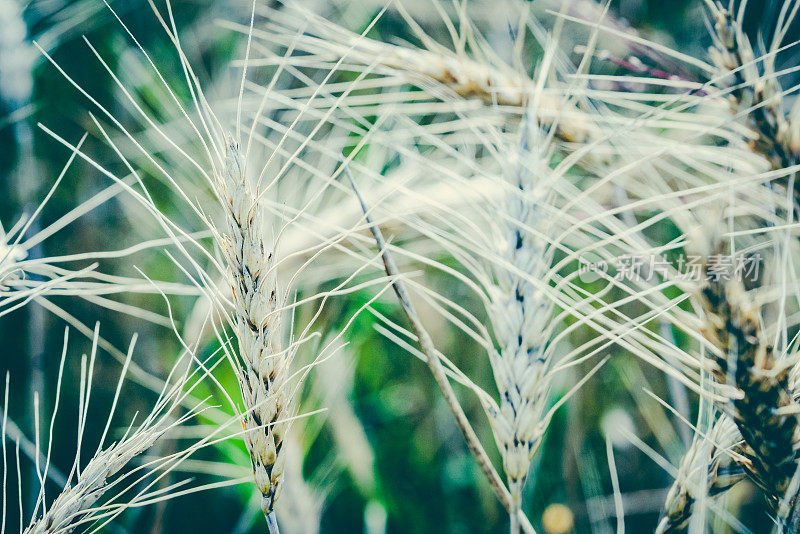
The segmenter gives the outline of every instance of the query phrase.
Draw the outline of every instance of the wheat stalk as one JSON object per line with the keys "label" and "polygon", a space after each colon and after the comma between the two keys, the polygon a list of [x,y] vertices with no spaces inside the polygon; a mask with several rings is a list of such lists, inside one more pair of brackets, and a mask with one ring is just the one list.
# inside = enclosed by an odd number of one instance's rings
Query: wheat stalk
{"label": "wheat stalk", "polygon": [[[544,93],[552,54],[551,48],[536,83],[531,86],[530,100],[516,131],[510,134],[492,126],[473,126],[468,139],[492,156],[486,158],[491,170],[472,171],[477,175],[500,167],[495,179],[501,194],[491,196],[493,200],[469,215],[444,208],[441,215],[436,211],[443,208],[439,200],[419,199],[431,206],[431,224],[410,218],[409,223],[450,252],[461,262],[485,292],[484,302],[491,321],[490,326],[475,325],[476,332],[453,318],[453,324],[486,345],[500,398],[499,404],[455,370],[449,361],[447,372],[472,389],[479,397],[490,421],[494,437],[502,456],[509,489],[503,487],[487,464],[466,419],[448,385],[445,370],[435,368],[437,360],[441,359],[415,313],[407,290],[398,290],[402,306],[410,320],[425,357],[475,456],[510,515],[512,533],[520,529],[521,498],[530,465],[554,410],[570,396],[566,394],[553,409],[547,411],[548,395],[558,367],[550,341],[559,320],[551,316],[555,301],[567,310],[564,315],[587,313],[583,320],[591,324],[591,303],[575,294],[560,296],[548,286],[558,269],[550,264],[555,248],[568,249],[559,241],[564,237],[555,221],[570,218],[570,214],[558,210],[552,201],[556,191],[595,215],[598,206],[569,195],[570,185],[563,175],[571,169],[567,163],[557,170],[550,169],[555,125],[552,129],[541,128],[540,113],[548,113],[539,96]],[[448,142],[434,139],[423,130],[420,137],[457,162],[470,157],[448,146]],[[386,245],[376,225],[368,220],[384,258],[387,275],[397,277],[398,271],[389,260]],[[448,307],[474,321],[458,303],[450,302],[447,296],[430,291],[428,297],[443,302],[441,311],[451,317],[444,309]],[[429,160],[425,162],[438,176],[449,177],[448,164],[440,166]],[[468,191],[474,182],[451,177],[458,187]],[[599,365],[574,385],[573,392],[597,370]],[[500,350],[487,339],[490,327]],[[571,357],[591,346],[593,342],[570,352]],[[508,142],[505,138],[514,136],[517,143]],[[405,287],[401,281],[394,281],[395,287]]]}
{"label": "wheat stalk", "polygon": [[95,454],[75,479],[74,483],[69,483],[55,499],[43,517],[31,523],[25,530],[25,534],[51,534],[59,532],[68,533],[86,520],[89,515],[93,513],[95,504],[106,492],[113,477],[133,459],[148,450],[164,432],[164,428],[140,426],[135,432],[125,439]]}

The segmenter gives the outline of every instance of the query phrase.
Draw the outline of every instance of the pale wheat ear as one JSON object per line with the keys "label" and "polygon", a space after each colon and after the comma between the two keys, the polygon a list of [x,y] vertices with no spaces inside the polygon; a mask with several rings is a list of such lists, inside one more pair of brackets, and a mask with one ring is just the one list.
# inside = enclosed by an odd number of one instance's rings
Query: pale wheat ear
{"label": "pale wheat ear", "polygon": [[[496,152],[519,155],[512,164],[502,166],[503,192],[509,197],[504,204],[509,213],[486,218],[488,225],[501,227],[495,239],[505,246],[497,246],[488,238],[489,250],[484,250],[486,245],[473,237],[458,236],[450,242],[435,226],[413,221],[413,227],[430,231],[429,237],[435,240],[463,264],[486,289],[476,288],[477,293],[489,293],[484,301],[492,318],[494,330],[504,351],[521,337],[527,343],[526,336],[541,336],[532,342],[537,358],[529,358],[528,367],[513,364],[514,350],[498,355],[490,342],[486,345],[500,391],[528,391],[527,387],[508,386],[516,379],[508,369],[525,368],[537,378],[526,383],[539,389],[521,402],[528,410],[524,425],[517,426],[509,409],[505,415],[491,401],[485,404],[499,446],[504,454],[505,466],[516,496],[514,507],[519,509],[519,497],[530,459],[554,410],[568,398],[569,394],[563,398],[548,412],[544,413],[543,406],[549,384],[559,367],[554,363],[552,347],[542,348],[556,339],[550,337],[558,319],[549,317],[552,303],[564,304],[547,285],[558,269],[551,269],[549,258],[555,248],[564,247],[559,239],[554,238],[544,219],[549,216],[564,216],[564,212],[550,206],[551,198],[561,183],[562,176],[548,168],[546,163],[548,151],[547,134],[535,135],[539,127],[535,118],[527,118],[522,122],[519,146],[512,147],[501,145]],[[522,292],[508,298],[509,302],[518,301],[521,307],[530,297],[531,313],[505,313],[491,308],[504,298],[508,285],[513,288],[526,287]],[[605,325],[597,325],[612,343],[638,327],[625,327],[621,332],[605,331]],[[501,322],[506,315],[513,321],[520,317],[532,323],[517,327],[522,336],[515,335],[515,325],[510,328]],[[580,298],[569,302],[566,313],[580,317],[582,304]],[[439,356],[433,348],[425,349],[425,342],[416,325],[417,337],[421,341],[429,363]],[[371,227],[386,262],[389,251],[372,222]],[[526,434],[526,438],[512,439],[524,451],[509,450],[507,446],[517,431]],[[587,355],[559,366],[564,369],[594,356],[587,348]],[[571,394],[600,367],[596,367],[571,389]],[[429,217],[449,227],[435,212]],[[387,265],[387,274],[396,276],[397,269]],[[411,301],[401,295],[401,302],[406,309]],[[453,324],[470,334],[469,329],[454,320]],[[475,226],[465,216],[467,232]],[[526,255],[516,264],[513,254]],[[397,280],[394,287],[405,286],[405,281]],[[487,232],[481,228],[476,228],[479,237]],[[370,210],[363,207],[369,223]],[[535,99],[529,109],[537,111]],[[524,360],[525,351],[520,350],[520,359]],[[592,323],[594,318],[586,316],[587,322]],[[512,529],[516,514],[512,512]],[[432,264],[431,260],[421,259],[425,263]]]}
{"label": "pale wheat ear", "polygon": [[[713,499],[746,477],[745,472],[739,465],[748,463],[741,442],[741,437],[732,420],[723,414],[716,415],[713,404],[701,398],[697,426],[679,416],[677,417],[694,430],[694,436],[686,451],[676,472],[671,474],[676,479],[667,496],[663,515],[656,529],[659,534],[682,532],[692,528],[692,525],[705,525],[708,511],[712,512],[732,526],[738,525],[737,521],[723,510]],[[653,394],[648,392],[670,411],[676,411]]]}
{"label": "pale wheat ear", "polygon": [[[345,59],[357,65],[356,70],[361,71],[367,66],[371,71],[376,66],[385,71],[389,83],[397,84],[412,83],[446,100],[450,100],[454,94],[467,97],[477,97],[487,104],[515,108],[511,113],[519,115],[530,95],[533,83],[525,76],[505,65],[496,66],[486,61],[472,59],[463,52],[452,52],[425,37],[424,33],[399,4],[400,12],[431,50],[424,50],[378,42],[352,33],[294,3],[289,6],[289,13],[265,10],[271,17],[268,31],[254,30],[252,36],[268,44],[274,41],[282,44],[291,42],[296,49],[312,54],[302,58],[303,64],[313,64],[316,60],[327,69],[324,58],[332,53],[340,62]],[[591,133],[589,125],[561,99],[548,94],[542,97],[546,102],[542,119],[550,124],[554,117],[573,117],[573,120],[562,120],[554,130],[556,135],[567,141],[584,141]],[[314,20],[313,34],[299,36],[298,21]],[[226,21],[225,26],[247,34],[250,29]],[[457,48],[463,48],[463,43],[457,43]],[[473,50],[482,51],[476,44]]]}
{"label": "pale wheat ear", "polygon": [[[294,412],[293,392],[289,384],[296,379],[301,381],[311,366],[292,375],[289,370],[297,345],[306,339],[303,334],[296,343],[286,344],[283,340],[285,330],[281,323],[282,315],[303,302],[286,305],[285,288],[277,282],[277,266],[284,261],[277,244],[291,223],[296,221],[335,178],[338,171],[326,178],[326,184],[269,240],[264,228],[264,212],[260,205],[262,198],[283,176],[337,107],[335,100],[316,122],[311,132],[288,157],[286,162],[264,186],[261,181],[273,158],[280,154],[286,141],[328,79],[335,71],[335,66],[303,106],[298,107],[298,113],[262,167],[249,167],[258,174],[253,184],[248,173],[248,163],[254,159],[250,152],[242,153],[235,139],[227,138],[225,145],[225,162],[216,172],[215,192],[225,211],[225,230],[219,232],[219,243],[226,260],[225,272],[233,289],[233,311],[231,320],[239,346],[235,367],[240,380],[244,406],[245,441],[251,458],[256,485],[262,496],[262,509],[271,532],[278,532],[274,509],[283,485],[284,439]],[[325,250],[331,244],[324,244],[315,255]],[[303,267],[290,278],[289,285]],[[359,273],[359,268],[344,283]],[[321,300],[322,306],[329,295],[325,295]]]}
{"label": "pale wheat ear", "polygon": [[470,451],[478,463],[496,495],[512,517],[512,524],[517,524],[527,532],[532,532],[533,528],[499,477],[457,399],[433,342],[417,314],[387,246],[380,229],[372,223],[369,210],[365,204],[347,168],[344,169],[358,199],[382,257],[386,273],[392,280],[392,285],[403,310],[410,322],[429,367],[439,388],[442,392]]}
{"label": "pale wheat ear", "polygon": [[[565,122],[574,124],[575,120],[570,120],[572,116],[568,113],[563,113],[559,114],[556,112],[554,122],[558,123],[558,117],[562,117],[560,124]],[[320,47],[315,43],[313,39],[308,38],[304,41],[310,44],[307,45],[311,52],[318,53],[321,55],[323,54]],[[581,146],[579,150],[575,151],[585,154],[591,152],[593,146],[597,146],[597,141]],[[348,52],[348,57],[354,57],[354,54],[357,52],[359,44],[365,41],[364,39],[355,39],[355,43],[356,47],[355,52]],[[280,21],[282,17],[290,21],[285,24],[290,25],[291,23],[291,17],[286,15],[276,14],[276,20]],[[254,37],[263,37],[264,40],[269,41],[272,37],[268,34],[263,36],[259,32],[254,33]],[[291,32],[291,41],[286,41],[292,43],[292,47],[297,40],[297,32]],[[331,31],[335,34],[336,32],[333,30],[339,31],[335,26],[328,22],[327,25],[332,27]],[[591,120],[587,121],[581,121],[585,123],[587,122],[591,127]],[[326,27],[324,22],[321,22],[320,27]],[[557,131],[560,126],[556,125],[553,129]],[[280,30],[274,30],[279,36]],[[353,42],[353,40],[347,41],[346,39],[347,44]],[[627,127],[620,130],[627,131]],[[633,165],[637,162],[633,161],[630,165]],[[340,31],[346,34],[347,32],[343,30]],[[608,137],[604,133],[602,137]],[[338,54],[335,54],[334,57],[338,57]],[[425,88],[430,89],[426,84]],[[409,73],[404,73],[407,75]],[[440,92],[435,94],[440,94]],[[448,107],[450,104],[448,102]],[[432,111],[434,108],[431,108]],[[519,113],[518,111],[515,113]]]}
{"label": "pale wheat ear", "polygon": [[[515,175],[511,168],[503,168],[507,180],[542,180],[538,187],[533,187],[527,181],[523,184],[514,183],[507,187],[509,198],[508,202],[512,208],[519,204],[520,213],[514,212],[504,217],[500,224],[506,224],[517,231],[512,233],[516,238],[514,243],[510,243],[499,252],[485,253],[478,250],[478,245],[467,240],[468,253],[474,253],[477,259],[497,264],[497,279],[501,280],[497,284],[478,267],[474,268],[475,276],[485,284],[488,295],[487,304],[490,306],[502,298],[502,287],[493,293],[492,289],[510,279],[509,285],[523,285],[532,289],[524,291],[525,301],[529,297],[542,302],[541,309],[536,312],[537,304],[532,303],[533,315],[548,324],[548,328],[552,328],[548,311],[552,304],[545,288],[552,272],[545,276],[536,269],[531,273],[529,264],[517,265],[502,254],[514,254],[514,249],[523,248],[522,254],[531,254],[546,273],[550,269],[548,256],[558,244],[557,240],[550,241],[545,225],[537,224],[539,219],[532,221],[526,219],[531,215],[527,210],[533,213],[532,217],[545,217],[549,208],[548,191],[560,176],[540,163],[547,158],[537,153],[537,163],[527,168],[520,168]],[[507,421],[515,418],[508,414],[501,414],[500,410],[489,403],[487,409],[498,444],[503,451],[506,470],[512,487],[510,514],[512,518],[512,532],[518,528],[517,519],[519,515],[521,487],[523,485],[532,452],[538,444],[543,430],[552,414],[552,410],[546,414],[542,413],[532,419],[530,413],[526,414],[525,426],[516,426],[516,421]],[[429,339],[422,335],[423,330],[416,319],[408,296],[403,294],[404,281],[396,280],[393,283],[398,292],[404,310],[409,316],[430,366],[438,362],[439,358]],[[492,347],[489,353],[500,392],[515,390],[507,384],[513,382],[515,377],[509,377],[511,373],[505,368],[520,367],[511,362],[504,362]],[[517,339],[513,328],[504,328],[504,324],[498,324],[502,319],[504,313],[492,313],[493,319],[497,320],[493,326],[500,337],[500,344],[505,349],[510,344],[506,341],[512,338]],[[389,262],[389,253],[376,225],[371,223],[371,228],[384,258],[387,273],[395,279],[398,270]],[[550,373],[536,374],[540,364],[536,362],[527,367],[539,380],[530,380],[530,385],[546,392],[551,377]],[[537,93],[533,85],[534,102],[531,106],[537,114],[523,123],[523,139],[530,129],[538,129]],[[540,322],[522,330],[522,336],[540,334],[543,340],[547,340],[549,329],[539,333]],[[459,419],[458,407],[449,402],[459,421],[459,425],[466,436],[471,447],[468,422]],[[526,396],[525,403],[531,413],[542,409],[542,399],[530,399]],[[436,379],[448,399],[446,372],[441,371],[442,380]],[[541,146],[546,144],[537,138],[529,143],[542,153],[547,154],[546,148],[542,150]],[[519,444],[519,448],[528,448],[524,451],[510,450],[507,444],[513,440],[515,444]],[[548,350],[543,350],[540,359],[548,363],[550,355]],[[517,439],[513,432],[527,433],[525,438]],[[482,261],[464,263],[471,269]],[[509,360],[514,357],[512,349],[508,357],[504,354],[503,358]],[[524,241],[530,235],[531,244],[526,247]],[[369,210],[364,206],[365,214],[369,223]],[[523,152],[529,146],[523,146],[522,150],[518,149],[515,153]],[[507,236],[503,233],[500,238],[508,242]],[[518,188],[523,190],[522,194],[513,192]],[[570,307],[570,314],[579,311]],[[506,395],[505,400],[501,401],[507,404],[510,400]],[[488,471],[488,478],[492,480],[492,472]],[[446,244],[446,239],[440,239],[441,244]],[[458,247],[454,246],[447,251],[451,252]],[[521,314],[508,314],[516,318]],[[434,228],[430,233],[436,238]],[[484,270],[492,271],[493,265]],[[528,386],[521,387],[528,393]],[[575,388],[580,386],[583,381],[579,381]],[[503,332],[508,332],[508,336],[502,336]],[[541,72],[547,72],[547,68],[543,68]],[[517,246],[521,240],[523,247]],[[499,155],[501,149],[494,152]],[[434,368],[434,377],[438,373]],[[583,379],[589,379],[590,373]],[[528,316],[523,312],[523,319]],[[496,148],[489,145],[490,150]],[[520,387],[516,387],[516,391],[520,391]],[[459,254],[453,254],[459,259]],[[511,413],[514,409],[505,411]],[[489,131],[490,135],[495,132]]]}
{"label": "pale wheat ear", "polygon": [[676,481],[669,491],[665,508],[665,512],[655,530],[659,534],[686,532],[691,522],[701,525],[706,525],[706,516],[712,513],[736,531],[747,533],[748,529],[740,521],[725,510],[713,497],[726,490],[744,477],[744,472],[736,467],[732,459],[736,454],[733,450],[737,446],[738,434],[729,418],[726,424],[721,418],[722,425],[714,424],[711,434],[698,431],[680,465],[676,468],[639,438],[625,430],[621,432],[629,441],[673,477]]}
{"label": "pale wheat ear", "polygon": [[254,191],[245,172],[246,165],[236,143],[230,140],[227,145],[224,172],[218,176],[220,183],[218,194],[225,207],[226,229],[222,239],[229,281],[233,288],[234,306],[234,326],[239,347],[239,357],[235,368],[239,378],[244,406],[245,443],[250,454],[257,488],[263,497],[261,507],[270,530],[274,534],[278,531],[273,505],[279,496],[283,477],[284,452],[281,451],[288,424],[280,422],[293,409],[286,404],[288,368],[293,353],[284,351],[281,342],[282,328],[279,317],[272,312],[278,308],[284,297],[279,294],[275,274],[269,275],[275,249],[265,242],[263,223]]}
{"label": "pale wheat ear", "polygon": [[[312,363],[291,375],[290,368],[297,346],[316,334],[308,334],[309,326],[301,332],[297,342],[284,342],[285,328],[282,324],[283,315],[303,301],[287,304],[283,286],[278,284],[276,266],[279,261],[275,244],[267,241],[257,194],[245,171],[247,167],[239,148],[233,140],[228,141],[225,172],[219,176],[220,184],[218,194],[225,205],[226,229],[219,240],[226,259],[226,274],[233,289],[233,307],[231,320],[240,352],[234,363],[240,382],[244,407],[242,413],[245,443],[251,458],[256,485],[261,495],[261,507],[271,532],[278,532],[274,509],[283,487],[283,473],[286,451],[284,441],[295,411],[297,385],[292,391],[292,382],[300,383],[311,368],[325,358],[328,347],[322,350]],[[360,270],[346,278],[332,294],[356,276]],[[315,313],[315,319],[329,295],[321,296],[320,310]]]}
{"label": "pale wheat ear", "polygon": [[[203,410],[201,402],[176,419],[170,414],[192,391],[198,383],[190,384],[193,374],[173,374],[177,367],[173,368],[152,410],[137,427],[130,425],[124,435],[108,446],[104,442],[110,428],[118,398],[132,358],[135,338],[131,344],[121,371],[114,398],[98,447],[87,464],[81,468],[80,459],[82,440],[87,421],[87,411],[91,396],[91,383],[98,346],[99,328],[96,328],[88,368],[86,355],[81,360],[80,402],[78,408],[78,440],[75,460],[68,476],[62,482],[63,490],[50,502],[43,489],[49,478],[60,479],[61,475],[50,464],[51,451],[55,440],[53,433],[54,423],[59,411],[64,368],[68,347],[68,328],[64,334],[64,341],[55,394],[55,403],[48,433],[47,451],[43,458],[44,466],[40,464],[38,423],[36,430],[36,442],[32,458],[36,466],[40,487],[30,522],[24,533],[41,533],[70,532],[79,526],[98,521],[106,523],[131,506],[141,506],[152,497],[160,499],[177,496],[179,492],[159,496],[159,491],[146,495],[147,487],[127,502],[124,496],[120,502],[103,498],[108,495],[122,495],[133,486],[119,488],[123,481],[134,473],[141,472],[139,481],[151,476],[160,477],[156,472],[168,467],[172,459],[167,458],[138,467],[127,473],[121,473],[131,461],[149,448],[166,433],[183,424]],[[3,442],[4,480],[7,479],[6,440],[13,425],[8,416],[8,386],[10,379],[7,374],[4,402],[2,434]],[[182,460],[206,443],[201,441],[178,453],[175,460]],[[9,489],[4,482],[3,493],[3,532],[6,525],[6,505]],[[34,399],[34,414],[38,422],[38,395]],[[17,462],[19,475],[19,452],[20,436],[17,436]],[[107,502],[101,505],[97,504],[102,499]]]}

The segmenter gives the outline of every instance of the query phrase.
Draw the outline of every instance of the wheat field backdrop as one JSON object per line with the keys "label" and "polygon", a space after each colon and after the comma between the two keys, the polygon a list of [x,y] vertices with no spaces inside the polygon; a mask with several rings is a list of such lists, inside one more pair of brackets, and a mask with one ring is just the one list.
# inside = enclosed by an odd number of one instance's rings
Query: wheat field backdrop
{"label": "wheat field backdrop", "polygon": [[0,533],[495,533],[800,533],[800,110],[800,0],[199,0],[0,0],[0,355],[2,490]]}

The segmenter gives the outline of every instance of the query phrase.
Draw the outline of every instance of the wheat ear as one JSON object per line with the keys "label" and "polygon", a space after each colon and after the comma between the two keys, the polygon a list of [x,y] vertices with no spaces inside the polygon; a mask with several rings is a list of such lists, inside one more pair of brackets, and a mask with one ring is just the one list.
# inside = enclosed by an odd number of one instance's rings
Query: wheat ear
{"label": "wheat ear", "polygon": [[[764,65],[764,76],[760,74],[750,40],[743,31],[740,17],[735,18],[731,11],[707,1],[715,23],[713,36],[716,45],[710,51],[712,61],[724,73],[728,72],[729,76],[724,78],[728,83],[728,98],[732,113],[743,116],[747,125],[756,135],[748,144],[751,150],[767,159],[773,171],[796,165],[800,152],[800,135],[784,114],[782,92],[774,67],[775,55],[781,40],[774,41],[769,54],[758,60]],[[794,202],[800,206],[800,184],[795,180],[793,188]],[[790,178],[786,176],[781,178],[788,184]]]}
{"label": "wheat ear", "polygon": [[166,428],[142,426],[124,440],[98,452],[78,475],[74,485],[67,485],[54,501],[43,517],[30,524],[25,530],[25,534],[50,534],[71,532],[91,514],[94,506],[108,489],[111,478],[137,456],[148,450],[163,433]]}
{"label": "wheat ear", "polygon": [[[747,460],[740,462],[756,483],[760,485],[771,499],[780,519],[785,519],[787,511],[781,504],[796,470],[795,451],[800,443],[799,405],[792,397],[789,381],[790,364],[776,359],[772,346],[766,342],[761,323],[761,310],[748,296],[741,280],[726,280],[722,277],[708,276],[700,289],[698,296],[705,322],[703,334],[717,350],[712,356],[714,377],[722,384],[734,386],[738,390],[731,403],[731,415],[746,445],[743,452]],[[722,255],[708,255],[705,265],[707,273],[720,272],[714,258]],[[714,250],[721,251],[724,247],[717,245]]]}
{"label": "wheat ear", "polygon": [[665,505],[664,515],[656,528],[656,534],[673,534],[687,531],[694,513],[696,503],[703,499],[712,498],[726,491],[744,477],[744,473],[733,459],[741,455],[741,437],[733,421],[728,417],[723,415],[714,422],[708,436],[697,433],[681,461],[675,481],[668,493]]}
{"label": "wheat ear", "polygon": [[290,413],[287,390],[289,353],[279,350],[280,321],[276,312],[278,305],[278,290],[272,254],[266,252],[263,223],[257,200],[258,195],[247,178],[245,164],[237,143],[229,138],[226,147],[224,171],[219,175],[218,194],[223,202],[227,221],[227,232],[222,238],[228,267],[235,309],[235,329],[240,351],[241,365],[238,375],[244,406],[245,443],[251,459],[255,483],[262,496],[261,507],[272,533],[278,531],[274,513],[275,503],[279,497],[283,480],[284,460],[282,449],[288,425],[285,421]]}
{"label": "wheat ear", "polygon": [[[273,23],[284,24],[268,31],[253,31],[253,37],[265,42],[282,41],[291,36],[297,49],[320,57],[346,57],[347,61],[364,67],[374,65],[383,71],[398,78],[398,85],[410,84],[430,90],[433,82],[447,89],[450,98],[454,93],[464,98],[477,99],[489,106],[503,106],[514,109],[518,113],[526,107],[535,89],[535,82],[523,73],[505,64],[484,62],[473,59],[465,53],[455,53],[438,44],[435,50],[396,45],[367,38],[327,20],[297,4],[290,4],[286,12],[267,9],[263,12]],[[539,95],[541,112],[538,118],[545,125],[554,127],[554,135],[565,142],[585,142],[600,135],[592,123],[585,120],[585,113],[572,103],[566,100],[561,92],[547,92]],[[294,40],[300,24],[309,29],[308,21],[313,21],[313,35],[304,35]],[[225,22],[227,26],[241,32],[250,31],[243,26]],[[408,14],[402,12],[414,32],[420,31]],[[309,56],[301,56],[305,65]]]}
{"label": "wheat ear", "polygon": [[[175,408],[188,398],[194,386],[189,383],[188,367],[182,365],[183,357],[178,360],[152,409],[137,427],[131,428],[117,441],[109,445],[105,444],[117,406],[121,389],[130,367],[136,336],[132,340],[121,372],[103,433],[96,451],[87,464],[82,469],[80,460],[91,390],[92,376],[98,348],[99,325],[95,328],[91,354],[81,359],[80,399],[78,418],[78,440],[76,456],[64,487],[50,505],[46,506],[44,481],[50,468],[50,450],[53,440],[52,428],[58,409],[63,373],[67,352],[68,328],[64,335],[64,347],[59,368],[56,396],[47,454],[44,464],[44,473],[41,477],[42,483],[31,522],[24,530],[24,534],[46,534],[69,533],[79,526],[97,520],[108,522],[132,504],[142,504],[150,495],[145,494],[150,485],[131,499],[108,503],[101,507],[96,506],[97,502],[114,488],[120,494],[123,479],[129,475],[118,475],[131,461],[149,449],[164,435],[201,411],[198,403],[178,418],[172,416]],[[176,459],[162,458],[138,467],[140,480]],[[194,445],[177,454],[175,458],[184,458],[196,450]],[[2,438],[5,443],[6,424],[4,420]],[[167,494],[156,498],[160,500],[170,498]],[[7,391],[4,414],[8,403]],[[5,386],[8,392],[8,375]],[[178,368],[185,368],[183,375]],[[6,526],[3,517],[3,532]],[[8,488],[3,488],[4,495]]]}
{"label": "wheat ear", "polygon": [[527,112],[521,123],[521,135],[516,164],[504,169],[503,176],[507,182],[506,214],[500,227],[504,241],[499,248],[500,261],[495,266],[494,286],[489,290],[490,316],[500,347],[499,354],[490,351],[491,365],[500,396],[499,412],[489,412],[490,420],[501,453],[512,499],[516,509],[521,508],[521,499],[531,462],[541,442],[543,414],[549,389],[549,359],[546,354],[548,326],[552,316],[552,300],[538,283],[545,279],[551,263],[552,250],[547,240],[547,207],[552,197],[551,171],[546,162],[546,154],[542,152],[548,145],[533,117]]}
{"label": "wheat ear", "polygon": [[386,274],[392,279],[392,285],[403,310],[411,324],[430,370],[451,411],[471,453],[486,477],[493,491],[510,515],[514,516],[512,523],[518,524],[528,534],[535,533],[533,527],[519,507],[515,505],[511,494],[503,483],[464,412],[449,382],[446,371],[432,340],[415,310],[405,285],[399,277],[399,271],[393,259],[380,229],[371,219],[368,209],[347,168],[345,170],[364,213],[365,219],[380,251]]}

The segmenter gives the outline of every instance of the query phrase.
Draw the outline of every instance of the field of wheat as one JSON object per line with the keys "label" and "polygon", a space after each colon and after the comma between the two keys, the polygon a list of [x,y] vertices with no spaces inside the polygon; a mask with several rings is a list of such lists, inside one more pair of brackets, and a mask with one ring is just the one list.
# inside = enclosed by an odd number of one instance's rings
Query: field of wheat
{"label": "field of wheat", "polygon": [[800,183],[800,0],[131,0],[0,0],[0,378],[2,462],[1,534],[222,532],[239,534],[396,533],[763,533],[800,534]]}

